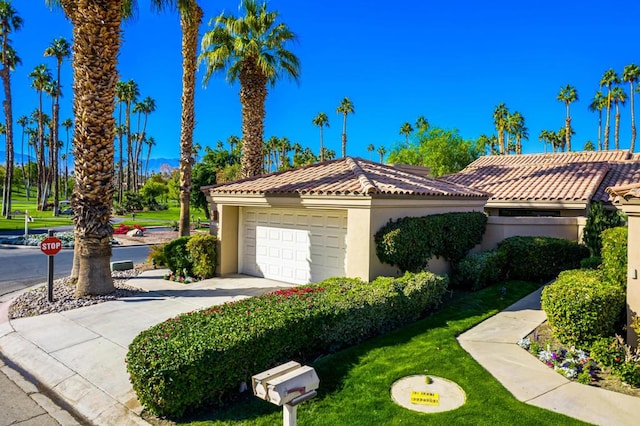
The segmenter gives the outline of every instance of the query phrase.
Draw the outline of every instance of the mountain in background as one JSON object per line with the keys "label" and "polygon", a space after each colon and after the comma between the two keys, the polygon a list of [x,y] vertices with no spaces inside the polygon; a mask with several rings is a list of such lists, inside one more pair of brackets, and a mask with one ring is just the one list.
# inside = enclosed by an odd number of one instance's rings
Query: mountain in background
{"label": "mountain in background", "polygon": [[[166,164],[169,168],[174,169],[179,167],[179,158],[149,158],[148,171],[150,174],[159,172]],[[20,166],[23,163],[22,154],[16,152],[15,157],[15,162],[16,166]],[[5,166],[6,152],[2,150],[0,153],[0,165]],[[31,157],[25,154],[24,157],[24,164],[28,163],[29,159],[33,162],[35,162],[35,157]],[[73,170],[73,157],[69,161],[69,169]],[[146,158],[142,161],[142,166],[144,170]],[[64,163],[61,163],[59,168],[63,169]]]}

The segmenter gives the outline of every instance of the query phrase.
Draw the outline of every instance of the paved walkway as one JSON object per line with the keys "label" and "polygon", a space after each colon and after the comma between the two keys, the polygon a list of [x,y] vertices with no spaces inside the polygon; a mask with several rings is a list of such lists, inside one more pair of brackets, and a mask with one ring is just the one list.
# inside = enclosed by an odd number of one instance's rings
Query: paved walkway
{"label": "paved walkway", "polygon": [[132,280],[131,285],[144,289],[149,292],[136,297],[121,299],[64,312],[0,322],[0,352],[15,365],[17,369],[25,371],[44,387],[50,390],[89,422],[98,425],[138,425],[147,423],[139,417],[142,409],[131,386],[124,361],[130,341],[143,330],[179,314],[226,302],[260,294],[291,285],[265,279],[243,276],[216,278],[186,285],[165,281],[162,277],[166,270],[150,270]]}
{"label": "paved walkway", "polygon": [[617,425],[626,426],[637,425],[640,420],[640,398],[572,382],[545,365],[516,344],[519,339],[527,335],[546,319],[545,315],[540,306],[541,289],[517,302],[503,311],[481,323],[458,337],[458,341],[465,350],[519,400],[535,406],[557,412],[589,423],[612,426]]}

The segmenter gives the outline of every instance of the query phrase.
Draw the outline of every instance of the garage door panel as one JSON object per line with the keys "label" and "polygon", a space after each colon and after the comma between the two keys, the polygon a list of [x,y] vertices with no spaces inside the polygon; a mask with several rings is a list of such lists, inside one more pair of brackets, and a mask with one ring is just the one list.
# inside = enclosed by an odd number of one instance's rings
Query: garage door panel
{"label": "garage door panel", "polygon": [[345,275],[346,219],[346,212],[289,210],[246,208],[242,218],[242,231],[245,238],[242,247],[242,259],[241,272],[289,282],[302,284],[321,280],[330,277]]}

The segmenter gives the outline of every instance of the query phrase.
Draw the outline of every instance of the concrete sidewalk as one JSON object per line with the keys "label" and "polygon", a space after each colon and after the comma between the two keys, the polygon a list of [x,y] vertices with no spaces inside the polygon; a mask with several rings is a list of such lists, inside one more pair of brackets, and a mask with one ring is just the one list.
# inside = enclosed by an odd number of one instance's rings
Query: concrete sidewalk
{"label": "concrete sidewalk", "polygon": [[515,343],[530,333],[547,318],[539,305],[542,288],[459,336],[458,341],[465,350],[519,400],[535,406],[563,414],[590,423],[609,426],[618,425],[625,426],[638,424],[640,417],[640,398],[627,395],[573,382],[548,367]]}
{"label": "concrete sidewalk", "polygon": [[166,270],[150,270],[131,280],[128,284],[149,291],[136,297],[121,299],[64,312],[0,322],[0,352],[20,370],[25,372],[91,423],[98,425],[124,425],[147,424],[139,416],[142,410],[130,383],[124,360],[130,341],[143,330],[179,314],[230,301],[261,294],[292,285],[265,279],[238,275],[232,277],[216,278],[185,285],[167,281],[162,278]]}

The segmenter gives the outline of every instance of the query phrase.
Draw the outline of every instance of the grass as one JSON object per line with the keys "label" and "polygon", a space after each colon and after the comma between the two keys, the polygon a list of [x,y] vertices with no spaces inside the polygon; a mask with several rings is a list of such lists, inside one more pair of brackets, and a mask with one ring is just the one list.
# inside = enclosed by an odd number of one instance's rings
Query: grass
{"label": "grass", "polygon": [[[568,425],[584,423],[565,416],[519,402],[495,379],[458,345],[456,336],[538,288],[536,284],[509,281],[504,301],[500,299],[500,284],[475,293],[462,294],[447,302],[443,309],[424,319],[394,332],[334,354],[322,358],[313,364],[320,378],[320,389],[316,398],[301,405],[298,411],[298,419],[302,425],[414,425],[418,424],[473,425],[517,424],[524,425],[559,424]],[[466,404],[457,410],[434,414],[417,413],[396,405],[390,398],[390,388],[393,382],[403,377],[415,374],[429,374],[453,380],[465,390],[467,398]],[[281,423],[282,409],[253,397],[250,393],[226,409],[205,413],[183,420],[181,424],[199,425],[272,425]]]}

